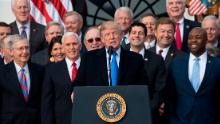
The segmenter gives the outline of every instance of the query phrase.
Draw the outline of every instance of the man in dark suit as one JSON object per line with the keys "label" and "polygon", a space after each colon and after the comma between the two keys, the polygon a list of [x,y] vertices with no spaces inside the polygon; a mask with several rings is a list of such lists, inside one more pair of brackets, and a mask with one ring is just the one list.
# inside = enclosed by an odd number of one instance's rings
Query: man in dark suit
{"label": "man in dark suit", "polygon": [[182,56],[185,53],[176,49],[173,45],[174,38],[175,24],[171,19],[167,18],[161,18],[157,21],[156,26],[155,34],[157,42],[156,46],[149,49],[151,51],[162,56],[165,62],[166,68],[168,68],[170,64],[173,59],[173,58]]}
{"label": "man in dark suit", "polygon": [[219,74],[220,72],[220,59],[209,56],[206,51],[207,34],[205,30],[197,27],[192,30],[189,34],[188,42],[188,46],[190,50],[190,55],[186,55],[181,58],[174,59],[170,67],[168,75],[166,104],[169,115],[170,121],[171,124],[219,124],[220,122],[219,114],[220,110],[219,108],[220,100],[219,96],[220,90],[219,91],[220,86],[219,82],[220,78]]}
{"label": "man in dark suit", "polygon": [[45,41],[44,32],[44,26],[35,22],[33,22],[29,20],[30,6],[30,1],[26,0],[12,0],[12,10],[16,18],[16,20],[10,24],[11,28],[12,34],[19,34],[28,39],[30,43],[30,49],[31,55],[36,52],[44,48],[46,43]]}
{"label": "man in dark suit", "polygon": [[10,52],[13,57],[13,61],[6,65],[0,69],[0,105],[1,103],[0,112],[0,123],[3,124],[40,124],[40,112],[41,90],[43,78],[44,70],[41,66],[28,62],[30,55],[29,47],[29,43],[26,38],[20,37],[18,34],[9,41],[8,46]]}
{"label": "man in dark suit", "polygon": [[71,124],[72,105],[71,96],[72,91],[75,84],[74,79],[75,81],[76,74],[80,64],[80,55],[81,43],[79,37],[76,33],[71,32],[67,32],[63,35],[62,40],[63,50],[66,56],[66,57],[63,61],[49,65],[47,69],[46,68],[45,78],[43,83],[42,110],[42,124]]}
{"label": "man in dark suit", "polygon": [[[128,51],[127,51],[120,47],[120,44],[122,36],[122,32],[119,27],[115,22],[111,21],[106,21],[108,22],[104,22],[101,26],[101,38],[103,43],[105,47],[101,49],[92,51],[85,53],[82,57],[81,65],[79,69],[79,71],[77,75],[76,82],[77,85],[98,86],[105,86],[126,85],[141,85],[139,84],[145,85],[149,82],[145,74],[144,67],[144,61],[141,55]],[[112,73],[113,67],[112,68],[113,62],[116,68],[117,66],[117,70],[115,70],[115,74]],[[111,73],[109,70],[111,67]],[[113,52],[108,52],[109,50]],[[116,78],[112,77],[114,75]],[[112,76],[107,76],[110,75]]]}
{"label": "man in dark suit", "polygon": [[[175,43],[174,43],[177,49],[189,53],[189,50],[187,44],[188,36],[190,31],[195,27],[200,27],[201,25],[201,24],[195,21],[192,21],[184,18],[185,6],[185,0],[166,0],[166,6],[167,12],[170,18],[170,19],[174,20],[176,24],[175,29],[176,29],[175,36]],[[178,43],[179,41],[179,45]]]}
{"label": "man in dark suit", "polygon": [[159,111],[159,107],[163,100],[162,93],[163,90],[165,86],[166,78],[166,71],[165,64],[162,57],[150,51],[145,49],[145,45],[144,44],[147,34],[147,30],[144,24],[142,23],[132,23],[129,29],[129,30],[130,51],[132,51],[141,54],[145,61],[145,71],[146,71],[149,78],[149,91],[151,103],[151,107],[152,111],[153,119],[154,124],[158,124]]}

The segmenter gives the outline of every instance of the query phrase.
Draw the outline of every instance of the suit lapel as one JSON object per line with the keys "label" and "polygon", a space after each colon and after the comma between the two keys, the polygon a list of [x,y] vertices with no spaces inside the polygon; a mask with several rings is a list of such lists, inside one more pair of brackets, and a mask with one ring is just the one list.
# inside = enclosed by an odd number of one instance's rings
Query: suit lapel
{"label": "suit lapel", "polygon": [[60,63],[61,65],[60,67],[59,65],[60,75],[64,75],[62,76],[64,81],[64,82],[68,82],[68,84],[70,87],[72,83],[71,78],[69,74],[67,64],[65,60],[65,59]]}
{"label": "suit lapel", "polygon": [[207,80],[209,76],[209,75],[211,72],[214,62],[213,61],[213,57],[212,59],[209,55],[207,58],[207,60],[206,67],[204,77],[199,88],[198,92],[201,91],[204,87],[205,89],[206,82],[207,84]]}
{"label": "suit lapel", "polygon": [[175,49],[171,44],[171,47],[169,49],[165,59],[166,68],[168,68],[170,63],[171,63],[171,62],[175,55]]}
{"label": "suit lapel", "polygon": [[119,65],[119,69],[118,80],[118,84],[123,83],[122,81],[123,81],[122,77],[126,77],[124,76],[126,72],[126,65],[127,65],[125,52],[123,48],[121,48],[120,58]]}
{"label": "suit lapel", "polygon": [[17,23],[16,25],[16,21],[15,21],[11,24],[12,26],[12,34],[20,34],[18,28]]}
{"label": "suit lapel", "polygon": [[107,65],[106,52],[104,47],[103,49],[102,49],[97,53],[98,55],[98,65],[101,66],[97,69],[99,69],[99,73],[101,74],[104,81],[105,82],[107,82],[104,84],[108,85],[109,84],[108,77]]}
{"label": "suit lapel", "polygon": [[19,81],[15,67],[14,62],[10,62],[12,63],[9,63],[9,68],[11,68],[7,71],[9,71],[8,74],[9,72],[9,77],[11,81],[12,82],[9,82],[13,84],[9,84],[15,87],[15,92],[17,92],[24,102],[25,102],[22,91],[20,85]]}

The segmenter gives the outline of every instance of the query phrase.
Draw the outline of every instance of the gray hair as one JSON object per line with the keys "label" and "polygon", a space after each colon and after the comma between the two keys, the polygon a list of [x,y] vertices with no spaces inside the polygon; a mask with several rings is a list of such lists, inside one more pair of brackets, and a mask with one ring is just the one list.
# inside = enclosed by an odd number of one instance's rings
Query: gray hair
{"label": "gray hair", "polygon": [[128,7],[124,6],[119,8],[115,11],[114,18],[116,18],[116,17],[120,11],[128,12],[131,18],[133,19],[133,14],[134,16],[133,11]]}
{"label": "gray hair", "polygon": [[64,28],[60,23],[53,21],[52,21],[48,23],[45,28],[45,34],[47,34],[48,30],[51,26],[55,26],[53,25],[59,26],[60,30],[61,28],[61,33],[64,34]]}
{"label": "gray hair", "polygon": [[9,49],[13,49],[13,45],[18,42],[22,40],[26,40],[28,44],[29,44],[29,43],[26,38],[21,36],[17,34],[13,35],[10,35],[6,37],[9,38],[9,42],[8,42],[7,46]]}
{"label": "gray hair", "polygon": [[[186,3],[186,0],[181,0],[185,6]],[[166,0],[166,7],[168,4],[169,0]]]}
{"label": "gray hair", "polygon": [[218,28],[220,28],[220,20],[218,20],[216,16],[212,15],[209,15],[205,17],[202,21],[202,27],[204,27],[204,22],[208,20],[212,20],[215,21],[215,26]]}
{"label": "gray hair", "polygon": [[74,15],[79,19],[79,21],[83,22],[83,18],[82,17],[78,12],[74,11],[68,11],[64,16],[64,21],[66,17]]}
{"label": "gray hair", "polygon": [[[11,8],[14,9],[15,5],[15,1],[17,0],[11,0]],[[31,8],[30,1],[31,0],[25,0],[27,3],[27,5],[29,9],[29,12]]]}
{"label": "gray hair", "polygon": [[78,43],[81,44],[81,41],[78,35],[79,34],[77,34],[73,32],[65,32],[64,35],[63,34],[61,41],[63,45],[65,37],[69,36],[73,36],[76,37]]}

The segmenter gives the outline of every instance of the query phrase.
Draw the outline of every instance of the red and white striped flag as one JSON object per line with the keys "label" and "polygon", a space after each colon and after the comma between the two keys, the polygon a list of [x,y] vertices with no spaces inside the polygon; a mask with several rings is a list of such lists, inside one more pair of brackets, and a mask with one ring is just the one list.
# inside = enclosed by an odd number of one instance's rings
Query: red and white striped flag
{"label": "red and white striped flag", "polygon": [[192,15],[199,15],[203,14],[207,11],[208,1],[206,0],[191,0],[189,3],[189,13]]}
{"label": "red and white striped flag", "polygon": [[55,21],[60,23],[63,24],[63,18],[64,14],[68,11],[72,11],[73,10],[72,1],[70,0],[30,0],[31,7],[30,18],[43,25],[45,25],[51,21]]}

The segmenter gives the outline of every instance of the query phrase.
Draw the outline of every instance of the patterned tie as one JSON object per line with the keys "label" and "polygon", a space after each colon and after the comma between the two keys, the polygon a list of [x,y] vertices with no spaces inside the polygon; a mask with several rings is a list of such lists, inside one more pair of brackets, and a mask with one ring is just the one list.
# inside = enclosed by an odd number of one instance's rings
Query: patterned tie
{"label": "patterned tie", "polygon": [[199,64],[200,60],[199,58],[195,58],[194,61],[195,61],[193,67],[191,78],[191,83],[196,93],[198,91],[200,84],[200,62]]}
{"label": "patterned tie", "polygon": [[27,103],[28,99],[28,94],[29,96],[28,92],[27,81],[25,74],[25,70],[23,69],[22,69],[20,71],[19,81],[20,85],[24,98]]}
{"label": "patterned tie", "polygon": [[25,38],[27,38],[27,34],[25,28],[26,30],[26,26],[22,26],[21,28],[22,28],[21,36]]}
{"label": "patterned tie", "polygon": [[118,67],[116,59],[117,53],[115,52],[113,52],[113,55],[111,65],[111,76],[112,86],[116,86],[117,85],[118,75]]}
{"label": "patterned tie", "polygon": [[181,50],[182,47],[181,36],[179,25],[179,23],[176,23],[176,48],[179,50]]}
{"label": "patterned tie", "polygon": [[74,62],[72,65],[72,81],[74,81],[76,77],[77,71],[76,63]]}

